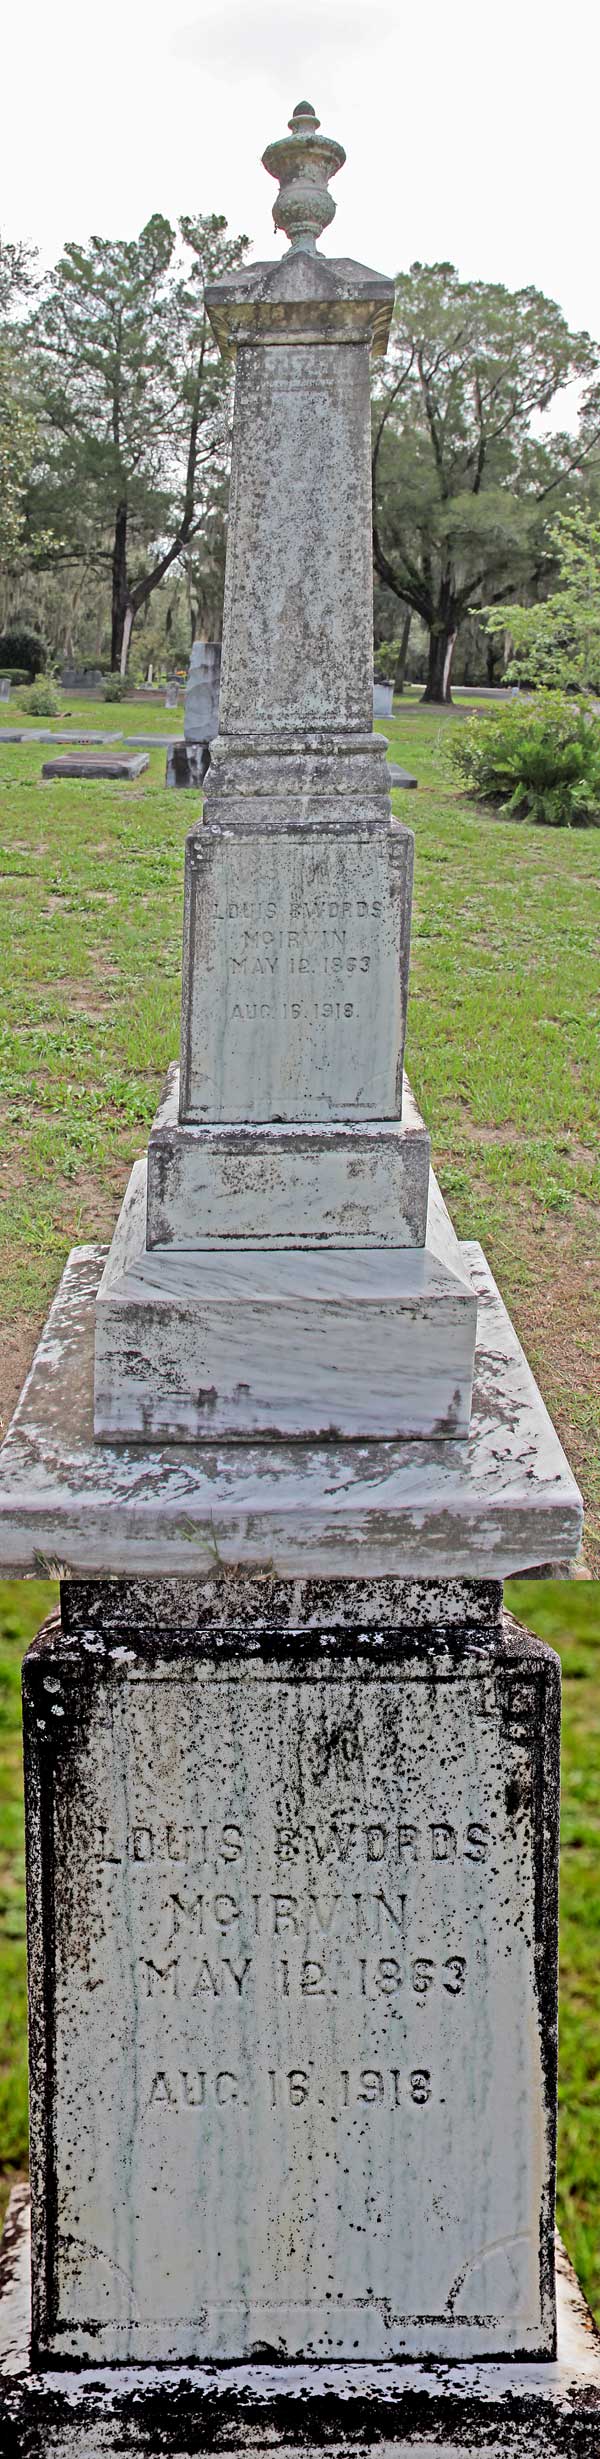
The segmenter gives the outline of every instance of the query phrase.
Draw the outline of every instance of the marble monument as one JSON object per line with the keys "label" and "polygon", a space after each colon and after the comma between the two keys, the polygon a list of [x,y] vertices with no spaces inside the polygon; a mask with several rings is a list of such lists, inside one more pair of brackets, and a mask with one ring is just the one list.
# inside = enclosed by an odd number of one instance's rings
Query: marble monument
{"label": "marble monument", "polygon": [[267,148],[264,165],[281,183],[276,212],[293,243],[280,264],[237,269],[207,291],[207,307],[222,351],[236,356],[236,377],[218,736],[212,743],[202,813],[186,846],[181,1058],[152,1133],[147,1163],[134,1171],[97,1298],[94,1431],[102,1439],[285,1436],[459,1437],[469,1430],[476,1328],[476,1298],[438,1188],[430,1186],[428,1136],[403,1085],[414,845],[411,832],[392,817],[384,738],[373,735],[369,358],[386,347],[394,285],[361,265],[318,255],[315,241],[334,209],[328,186],[344,156],[302,105],[281,145]]}
{"label": "marble monument", "polygon": [[391,814],[384,741],[373,736],[368,357],[386,345],[394,288],[370,268],[319,251],[344,153],[304,102],[263,162],[278,184],[273,220],[291,242],[281,260],[238,269],[207,293],[214,333],[237,367],[220,707],[203,808],[186,844],[181,1045],[107,1255],[87,1248],[71,1256],[0,1460],[0,1561],[13,1571],[58,1570],[62,1602],[24,1662],[31,2100],[31,2342],[25,2197],[11,2205],[0,2300],[0,2386],[26,2458],[116,2451],[382,2447],[391,2453],[559,2453],[591,2459],[600,2411],[600,2360],[575,2282],[554,2254],[559,1663],[502,1608],[508,1572],[569,1564],[581,1537],[579,1494],[480,1248],[458,1242],[430,1163],[429,1138],[404,1073],[414,840]]}

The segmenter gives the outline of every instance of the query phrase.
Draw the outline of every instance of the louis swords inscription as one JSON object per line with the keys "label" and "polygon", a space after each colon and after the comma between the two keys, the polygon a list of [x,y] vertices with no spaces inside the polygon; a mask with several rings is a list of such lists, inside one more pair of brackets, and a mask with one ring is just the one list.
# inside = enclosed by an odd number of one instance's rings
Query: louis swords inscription
{"label": "louis swords inscription", "polygon": [[189,840],[186,941],[189,952],[191,1014],[183,997],[182,1110],[187,1119],[243,1120],[395,1117],[399,1112],[405,1020],[413,841],[405,830],[327,838],[312,827],[304,838],[286,829],[261,836],[259,861],[255,834],[222,835],[205,827]]}
{"label": "louis swords inscription", "polygon": [[[55,1801],[57,2093],[60,2300],[67,2346],[82,2347],[89,2315],[102,2309],[102,2347],[116,2349],[124,2300],[138,2347],[239,2355],[255,2344],[352,2352],[357,2310],[373,2312],[373,2345],[382,2351],[417,2331],[418,2312],[440,2313],[440,2345],[447,2345],[451,2286],[490,2236],[502,2241],[508,2209],[524,2212],[514,2297],[536,2299],[537,2236],[526,2225],[542,2155],[533,1939],[532,1726],[522,1702],[511,1720],[509,1685],[476,1668],[463,1678],[440,1651],[432,1669],[404,1656],[388,1671],[314,1663],[297,1672],[265,1662],[190,1662],[181,1680],[175,1656],[136,1659],[134,1649],[111,1667],[110,1716],[89,1714],[84,1745]],[[75,2231],[74,2176],[81,2213],[80,2143],[90,2137],[89,2210]],[[505,1988],[507,1957],[516,1975],[507,2054]],[[506,2141],[505,2159],[489,2170],[490,2139]]]}

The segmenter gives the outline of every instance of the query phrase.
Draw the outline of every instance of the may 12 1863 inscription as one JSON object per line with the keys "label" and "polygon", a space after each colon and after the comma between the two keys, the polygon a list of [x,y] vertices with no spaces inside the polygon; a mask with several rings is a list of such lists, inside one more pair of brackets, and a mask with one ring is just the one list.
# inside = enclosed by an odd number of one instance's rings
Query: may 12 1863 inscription
{"label": "may 12 1863 inscription", "polygon": [[190,962],[189,1007],[184,996],[182,1054],[182,1117],[190,1120],[359,1119],[395,1117],[400,1111],[407,988],[413,843],[409,832],[399,827],[371,836],[357,832],[326,836],[313,827],[303,833],[272,829],[257,842],[256,833],[224,833],[206,826],[189,837],[186,894],[189,906],[186,940]]}
{"label": "may 12 1863 inscription", "polygon": [[[418,2349],[426,2328],[430,2348],[540,2346],[540,2249],[549,2180],[536,1940],[540,1914],[539,1840],[545,1812],[539,1781],[549,1655],[533,1650],[532,1661],[434,1651],[385,1659],[235,1657],[130,1642],[96,1665],[92,1648],[33,1652],[26,1676],[30,1759],[39,1770],[32,1793],[53,1821],[53,1922],[40,1910],[39,1949],[53,2037],[46,2135],[33,2149],[56,2220],[46,2342],[65,2353],[117,2356],[124,2342],[144,2356],[242,2356],[261,2350],[351,2358],[358,2342],[375,2358]],[[52,1766],[51,1811],[42,1806]]]}

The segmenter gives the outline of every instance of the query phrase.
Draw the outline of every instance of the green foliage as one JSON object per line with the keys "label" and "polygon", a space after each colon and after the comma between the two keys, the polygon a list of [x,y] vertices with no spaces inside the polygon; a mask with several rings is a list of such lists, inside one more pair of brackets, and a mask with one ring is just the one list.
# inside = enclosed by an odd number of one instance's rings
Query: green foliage
{"label": "green foliage", "polygon": [[23,302],[34,287],[34,268],[36,252],[25,242],[5,242],[0,235],[0,559],[5,569],[19,563],[25,524],[25,492],[34,452],[35,424],[27,394],[28,371],[23,346],[22,327],[14,321],[17,302]]}
{"label": "green foliage", "polygon": [[47,661],[47,649],[39,633],[28,627],[15,626],[0,636],[0,661],[3,671],[21,669],[24,681],[32,679],[45,670]]}
{"label": "green foliage", "polygon": [[541,1639],[559,1652],[562,1666],[562,1733],[559,2031],[558,2224],[593,2311],[600,2319],[600,2104],[597,2087],[600,2058],[600,2010],[597,1949],[600,1924],[600,1808],[598,1778],[600,1759],[600,1590],[597,1583],[521,1580],[506,1584],[505,1599],[510,1610]]}
{"label": "green foliage", "polygon": [[27,703],[28,710],[34,717],[55,717],[61,714],[62,703],[60,694],[51,677],[41,674],[39,680],[30,686]]}
{"label": "green foliage", "polygon": [[394,681],[401,651],[401,643],[399,638],[392,638],[381,642],[374,651],[374,675],[378,682]]}
{"label": "green foliage", "polygon": [[532,436],[532,418],[550,404],[573,375],[592,379],[597,356],[587,334],[573,335],[556,305],[532,288],[512,294],[501,285],[460,281],[452,265],[416,266],[398,278],[390,350],[379,381],[374,417],[374,556],[379,579],[421,618],[430,633],[429,697],[443,699],[456,634],[469,606],[520,592],[536,575],[548,522],[547,492],[567,480],[577,455],[571,438],[558,434],[543,444]]}
{"label": "green foliage", "polygon": [[473,714],[463,729],[453,737],[449,747],[451,762],[472,792],[484,800],[497,805],[503,816],[512,816],[555,827],[600,826],[600,723],[590,712],[557,693],[547,693],[535,700],[507,702],[492,710]]}
{"label": "green foliage", "polygon": [[29,672],[23,668],[13,667],[0,667],[0,681],[8,680],[16,686],[23,686],[28,684],[30,680]]}
{"label": "green foliage", "polygon": [[117,703],[122,701],[131,687],[126,678],[112,673],[105,681],[103,692],[104,701],[110,703]]}
{"label": "green foliage", "polygon": [[87,572],[100,570],[112,587],[111,664],[126,665],[132,624],[197,530],[228,457],[231,377],[214,340],[205,305],[205,285],[240,262],[248,242],[229,238],[224,216],[183,216],[176,231],[164,215],[154,214],[136,239],[124,241],[91,237],[87,247],[69,243],[51,275],[29,326],[33,389],[39,409],[39,444],[28,500],[33,532],[51,529],[57,562],[83,564]]}
{"label": "green foliage", "polygon": [[23,2172],[27,2164],[27,2004],[25,1950],[26,1927],[21,1738],[21,1661],[24,1648],[34,1637],[41,1621],[55,1604],[57,1591],[49,1582],[1,1582],[0,1587],[0,2219],[13,2177]]}
{"label": "green foliage", "polygon": [[505,604],[486,611],[486,629],[492,637],[508,629],[512,640],[512,662],[507,670],[509,679],[562,689],[576,688],[597,693],[600,689],[600,521],[582,506],[558,517],[548,541],[558,569],[558,587],[543,601],[527,607]]}

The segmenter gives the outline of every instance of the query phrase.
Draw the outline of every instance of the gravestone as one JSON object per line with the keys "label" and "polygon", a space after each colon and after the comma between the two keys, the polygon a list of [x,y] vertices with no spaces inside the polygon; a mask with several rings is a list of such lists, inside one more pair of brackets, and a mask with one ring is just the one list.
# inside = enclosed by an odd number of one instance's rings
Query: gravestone
{"label": "gravestone", "polygon": [[391,790],[398,789],[410,790],[418,787],[418,779],[397,763],[388,761],[388,775]]}
{"label": "gravestone", "polygon": [[43,2163],[51,2130],[55,2203],[53,2295],[38,2251],[35,2331],[41,2353],[84,2361],[244,2360],[261,2343],[291,2359],[553,2354],[554,2031],[540,2016],[551,2005],[555,1974],[558,1666],[546,1649],[496,1622],[491,1601],[476,1642],[457,1653],[451,1633],[414,1648],[385,1627],[375,1666],[340,1639],[324,1660],[319,1636],[305,1632],[295,1667],[275,1640],[249,1662],[230,1625],[198,1649],[163,1625],[104,1632],[102,1666],[82,1622],[66,1639],[42,1638],[26,1662],[27,1793],[44,1827],[53,1806],[55,1931],[51,1951],[41,1894],[31,1910],[37,2020],[49,2023],[55,2066],[36,2112],[33,2164]]}
{"label": "gravestone", "polygon": [[166,765],[166,786],[202,789],[209,762],[211,741],[218,728],[219,689],[221,654],[221,644],[198,641],[193,644],[184,697],[185,714],[184,718],[185,740],[170,745]]}
{"label": "gravestone", "polygon": [[168,747],[165,774],[165,784],[169,787],[202,789],[209,764],[210,753],[208,742],[188,742],[184,740],[172,740]]}
{"label": "gravestone", "polygon": [[80,666],[67,662],[61,672],[61,684],[63,688],[90,689],[95,690],[103,686],[105,678],[102,668],[95,666]]}
{"label": "gravestone", "polygon": [[11,687],[10,678],[0,679],[0,700],[5,702],[9,700]]}
{"label": "gravestone", "polygon": [[391,716],[393,707],[393,682],[375,682],[373,688],[373,716]]}
{"label": "gravestone", "polygon": [[43,764],[42,777],[47,778],[102,780],[132,780],[141,775],[149,765],[149,754],[135,754],[127,756],[105,752],[96,754],[82,752],[60,756]]}
{"label": "gravestone", "polygon": [[178,704],[180,693],[180,688],[177,680],[168,681],[165,689],[164,702],[165,707],[170,708],[175,708]]}
{"label": "gravestone", "polygon": [[[414,841],[391,813],[385,742],[372,731],[369,355],[386,345],[394,286],[367,267],[317,251],[343,155],[304,102],[263,162],[280,184],[273,217],[292,242],[281,261],[235,269],[206,293],[213,330],[237,370],[218,737],[212,741],[203,815],[186,843],[181,1067],[171,1070],[145,1159],[135,1165],[108,1258],[86,1247],[71,1257],[0,1462],[0,1560],[13,1571],[61,1563],[61,1615],[41,1632],[24,1665],[31,2071],[32,2362],[8,2319],[9,2396],[29,2452],[330,2447],[414,2451],[592,2452],[600,2371],[572,2284],[563,2286],[558,2360],[553,2242],[559,1701],[557,1660],[502,1611],[505,1574],[573,1558],[582,1526],[578,1493],[480,1249],[459,1243],[430,1167],[429,1139],[403,1074]],[[15,2313],[24,2214],[11,2222]]]}
{"label": "gravestone", "polygon": [[197,640],[193,644],[184,695],[185,718],[184,725],[186,742],[209,744],[218,729],[221,644]]}

